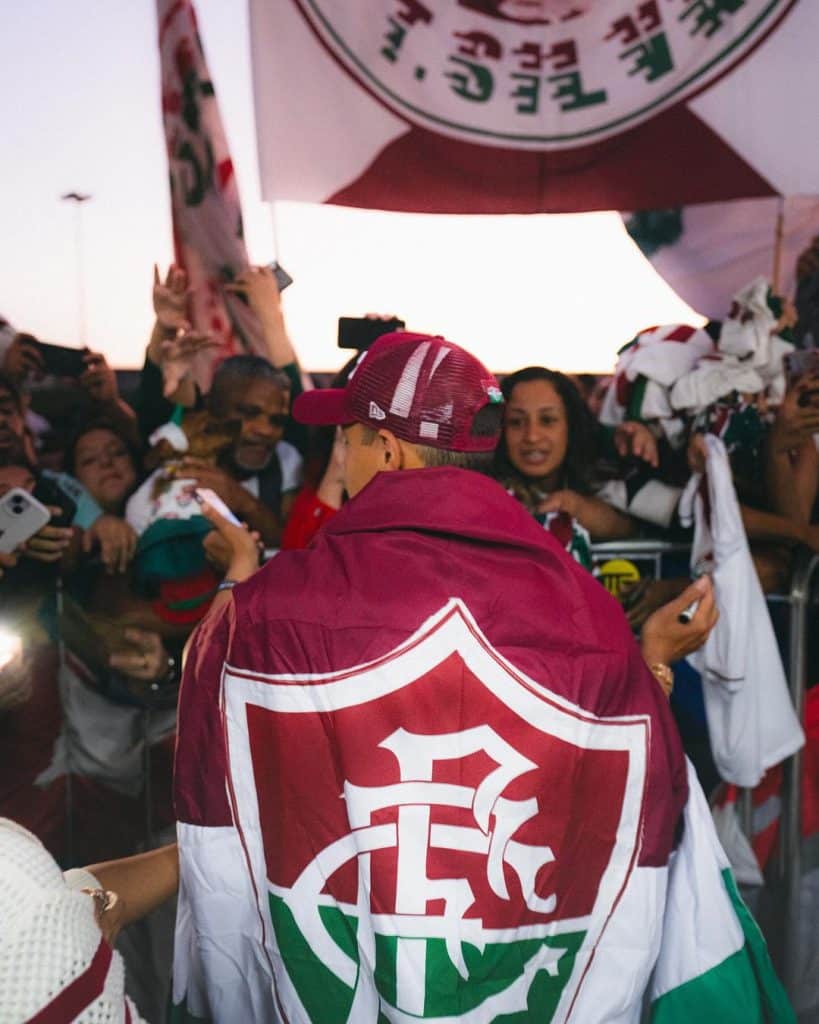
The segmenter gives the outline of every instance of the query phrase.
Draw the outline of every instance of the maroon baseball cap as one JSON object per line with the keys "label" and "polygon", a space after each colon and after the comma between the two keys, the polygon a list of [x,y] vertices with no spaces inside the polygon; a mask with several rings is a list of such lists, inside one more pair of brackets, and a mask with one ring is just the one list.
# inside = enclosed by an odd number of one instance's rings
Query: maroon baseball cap
{"label": "maroon baseball cap", "polygon": [[441,337],[405,332],[394,332],[382,336],[362,355],[344,389],[317,389],[299,395],[293,405],[293,416],[300,423],[315,425],[347,425],[358,421],[375,429],[387,428],[397,437],[412,443],[458,452],[482,452],[494,450],[499,439],[500,426],[489,435],[473,433],[473,422],[478,411],[487,405],[502,403],[502,393],[494,376],[471,353]]}

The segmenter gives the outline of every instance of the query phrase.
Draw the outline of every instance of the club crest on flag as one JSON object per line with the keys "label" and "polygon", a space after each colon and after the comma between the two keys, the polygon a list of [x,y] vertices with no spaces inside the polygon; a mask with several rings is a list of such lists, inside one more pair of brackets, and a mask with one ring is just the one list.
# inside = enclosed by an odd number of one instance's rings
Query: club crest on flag
{"label": "club crest on flag", "polygon": [[262,677],[227,667],[222,696],[228,744],[229,792],[259,901],[260,931],[286,1018],[304,1021],[441,1019],[481,1023],[527,1009],[545,1022],[566,1020],[595,948],[618,903],[636,861],[647,753],[648,721],[642,716],[604,720],[589,714],[526,678],[492,649],[462,602],[453,599],[403,644],[375,662],[326,676]]}
{"label": "club crest on flag", "polygon": [[406,121],[447,136],[478,143],[524,149],[568,148],[601,140],[635,126],[696,93],[747,55],[790,7],[792,0],[614,0],[604,3],[555,4],[554,0],[523,3],[505,0],[374,0],[364,18],[359,7],[344,0],[295,0],[301,11],[327,48],[358,83]]}

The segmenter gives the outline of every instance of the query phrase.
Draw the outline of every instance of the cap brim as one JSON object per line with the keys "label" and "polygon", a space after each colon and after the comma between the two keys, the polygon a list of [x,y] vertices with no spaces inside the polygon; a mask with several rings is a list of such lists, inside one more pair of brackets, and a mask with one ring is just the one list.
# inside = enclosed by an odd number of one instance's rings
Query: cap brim
{"label": "cap brim", "polygon": [[345,399],[345,389],[315,389],[298,395],[292,406],[292,415],[295,420],[303,424],[321,426],[343,425],[354,422],[346,408]]}

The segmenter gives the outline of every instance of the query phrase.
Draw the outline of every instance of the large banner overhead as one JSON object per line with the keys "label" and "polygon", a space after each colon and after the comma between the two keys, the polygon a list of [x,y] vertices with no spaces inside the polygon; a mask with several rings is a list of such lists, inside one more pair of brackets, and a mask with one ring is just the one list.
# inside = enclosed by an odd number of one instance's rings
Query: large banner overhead
{"label": "large banner overhead", "polygon": [[[602,209],[644,209],[814,190],[819,176],[819,140],[804,117],[806,77],[819,76],[810,41],[819,37],[819,4],[808,0],[372,0],[365,5],[338,0],[250,0],[252,53],[263,196],[399,210],[447,212],[565,212]],[[782,170],[767,155],[783,134],[778,122],[792,118],[800,136],[796,163],[808,171]],[[799,18],[799,30],[780,45],[779,36]]]}

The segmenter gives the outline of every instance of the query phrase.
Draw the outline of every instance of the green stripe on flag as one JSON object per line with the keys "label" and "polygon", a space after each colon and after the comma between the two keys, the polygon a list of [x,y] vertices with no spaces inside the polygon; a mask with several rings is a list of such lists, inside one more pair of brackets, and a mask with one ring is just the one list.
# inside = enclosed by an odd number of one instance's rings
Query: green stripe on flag
{"label": "green stripe on flag", "polygon": [[171,1003],[167,1012],[167,1018],[168,1024],[210,1024],[211,1018],[206,1018],[197,1016],[188,1009],[186,1002],[178,1004]]}
{"label": "green stripe on flag", "polygon": [[[517,1012],[513,1008],[494,1017],[495,1024],[528,1024],[533,1020],[546,1024],[551,1020],[574,967],[576,957],[585,937],[585,932],[572,932],[546,938],[487,944],[482,952],[466,942],[462,947],[469,978],[463,978],[451,961],[444,941],[438,938],[401,940],[394,936],[375,935],[375,987],[386,1005],[397,1006],[397,947],[399,941],[424,942],[426,971],[423,1017],[418,1019],[457,1018],[473,1010],[486,1000],[502,992],[523,974],[528,963],[544,945],[562,952],[553,972],[542,968],[533,975],[526,999],[527,1009]],[[348,1018],[355,993],[316,957],[283,899],[270,893],[271,918],[284,965],[312,1024],[334,1024]],[[358,964],[357,919],[330,905],[318,908],[322,923],[330,936],[343,952]]]}
{"label": "green stripe on flag", "polygon": [[722,876],[734,912],[739,920],[745,940],[743,947],[711,969],[662,995],[653,1005],[649,1024],[688,1024],[693,1021],[708,1024],[713,1021],[719,1024],[795,1024],[796,1018],[782,986],[773,969],[763,936],[739,895],[730,869],[724,869]]}
{"label": "green stripe on flag", "polygon": [[[355,991],[347,986],[314,955],[306,939],[297,926],[292,913],[281,898],[270,894],[271,916],[277,942],[288,973],[310,1020],[316,1024],[331,1024],[348,1019]],[[358,954],[356,936],[357,920],[332,907],[319,907],[319,913],[322,923],[341,950],[357,962]]]}

